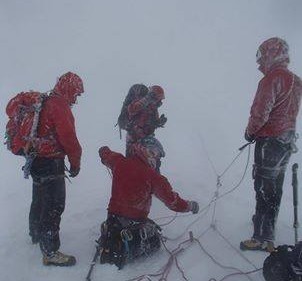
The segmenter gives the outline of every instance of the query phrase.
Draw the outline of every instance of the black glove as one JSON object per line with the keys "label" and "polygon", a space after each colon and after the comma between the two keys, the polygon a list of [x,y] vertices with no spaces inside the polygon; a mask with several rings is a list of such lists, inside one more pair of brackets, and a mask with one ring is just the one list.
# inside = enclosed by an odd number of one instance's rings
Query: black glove
{"label": "black glove", "polygon": [[76,168],[72,166],[71,167],[69,171],[69,176],[72,178],[76,177],[79,173],[80,171],[80,167]]}
{"label": "black glove", "polygon": [[255,136],[253,135],[248,134],[247,130],[246,129],[244,137],[247,142],[253,142],[255,140]]}
{"label": "black glove", "polygon": [[190,210],[193,214],[197,214],[199,210],[199,204],[195,201],[187,201],[189,206],[189,212]]}
{"label": "black glove", "polygon": [[159,119],[158,124],[159,127],[163,127],[167,121],[167,117],[163,114],[162,114]]}

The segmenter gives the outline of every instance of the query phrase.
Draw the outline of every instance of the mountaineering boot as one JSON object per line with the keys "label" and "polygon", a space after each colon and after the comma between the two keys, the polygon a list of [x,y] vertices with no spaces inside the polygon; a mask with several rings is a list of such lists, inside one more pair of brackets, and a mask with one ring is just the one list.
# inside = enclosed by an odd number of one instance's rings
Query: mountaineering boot
{"label": "mountaineering boot", "polygon": [[263,251],[272,252],[275,250],[274,245],[275,244],[271,241],[267,241],[261,242],[256,239],[252,238],[253,239],[246,240],[241,242],[240,245],[240,249],[243,250],[259,250]]}
{"label": "mountaineering boot", "polygon": [[43,257],[43,264],[49,266],[47,265],[64,266],[71,266],[75,265],[76,261],[75,257],[73,256],[64,254],[58,251],[55,252],[49,256],[45,255]]}

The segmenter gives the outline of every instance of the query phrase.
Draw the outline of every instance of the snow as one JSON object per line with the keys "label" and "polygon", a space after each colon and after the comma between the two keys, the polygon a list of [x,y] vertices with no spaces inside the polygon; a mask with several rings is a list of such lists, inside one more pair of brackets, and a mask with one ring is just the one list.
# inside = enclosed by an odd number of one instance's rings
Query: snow
{"label": "snow", "polygon": [[[158,129],[156,136],[162,142],[167,155],[163,162],[162,173],[167,176],[174,188],[184,198],[197,200],[202,210],[208,205],[217,189],[217,179],[239,153],[238,148],[244,144],[243,134],[249,115],[249,111],[261,73],[256,69],[255,56],[258,45],[267,38],[277,36],[286,39],[290,47],[291,63],[289,68],[301,76],[302,63],[301,58],[302,42],[300,34],[302,2],[298,0],[254,0],[204,1],[158,0],[72,1],[4,0],[0,2],[1,66],[0,70],[1,108],[0,127],[4,135],[6,121],[5,106],[14,93],[30,89],[46,91],[52,88],[58,76],[68,71],[74,71],[84,79],[85,92],[73,110],[76,119],[78,136],[83,147],[82,169],[80,175],[67,184],[67,202],[61,225],[61,251],[77,256],[77,265],[71,268],[46,267],[42,265],[39,247],[31,244],[28,234],[28,214],[31,198],[31,181],[23,179],[21,168],[24,162],[22,158],[13,156],[4,145],[0,146],[2,189],[0,195],[1,230],[0,235],[0,264],[1,280],[11,281],[38,281],[85,280],[95,249],[94,240],[98,238],[100,225],[106,216],[106,208],[110,194],[110,177],[106,169],[99,161],[97,150],[101,145],[108,145],[114,150],[123,152],[125,148],[125,139],[120,140],[118,130],[114,127],[124,96],[133,83],[158,84],[166,90],[166,98],[159,112],[167,115],[168,121],[164,129]],[[150,216],[160,224],[169,223],[163,227],[163,235],[179,239],[167,241],[167,247],[172,250],[189,237],[189,230],[200,240],[201,245],[218,263],[244,271],[250,271],[261,267],[267,254],[262,252],[239,252],[239,243],[252,235],[251,218],[255,204],[251,173],[253,147],[251,147],[248,169],[240,186],[210,206],[209,210],[196,215],[179,215],[173,220],[174,214],[155,198]],[[220,280],[235,270],[219,267],[203,250],[194,239],[194,243],[183,244],[184,250],[177,255],[179,265],[185,275],[184,279],[174,263],[166,280]],[[96,264],[91,280],[127,280],[142,275],[154,274],[166,264],[171,255],[163,248],[147,260],[128,265],[119,272],[115,266]],[[291,165],[296,162],[301,165],[301,152],[292,156],[284,185],[284,193],[277,228],[276,244],[294,244],[291,177]],[[234,188],[243,176],[250,148],[246,148],[220,179],[222,184],[218,191],[221,195]],[[249,275],[250,280],[264,280],[259,271]],[[232,276],[229,280],[248,280],[246,276]],[[301,132],[301,120],[296,131]],[[296,144],[301,147],[301,140]]]}

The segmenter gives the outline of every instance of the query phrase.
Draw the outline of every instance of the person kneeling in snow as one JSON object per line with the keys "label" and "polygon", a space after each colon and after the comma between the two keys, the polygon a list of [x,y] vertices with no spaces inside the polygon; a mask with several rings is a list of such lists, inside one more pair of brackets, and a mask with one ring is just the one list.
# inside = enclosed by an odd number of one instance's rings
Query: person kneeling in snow
{"label": "person kneeling in snow", "polygon": [[156,168],[163,154],[159,141],[154,138],[152,142],[149,137],[147,142],[143,140],[131,146],[132,151],[131,156],[124,157],[122,154],[112,151],[106,146],[99,148],[99,155],[103,164],[112,170],[112,191],[108,209],[108,213],[107,220],[102,223],[100,241],[100,262],[114,264],[120,269],[129,261],[141,256],[147,256],[160,248],[160,227],[148,218],[153,194],[165,204],[170,209],[177,212],[191,212],[195,215],[199,210],[199,206],[197,202],[184,200],[173,190],[167,179],[163,176],[156,172]]}

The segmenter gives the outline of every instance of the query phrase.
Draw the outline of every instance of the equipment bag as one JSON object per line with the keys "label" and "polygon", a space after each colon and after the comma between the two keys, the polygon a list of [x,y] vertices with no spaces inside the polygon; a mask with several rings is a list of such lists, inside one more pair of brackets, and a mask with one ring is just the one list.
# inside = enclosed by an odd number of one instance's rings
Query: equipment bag
{"label": "equipment bag", "polygon": [[263,275],[266,281],[302,281],[302,243],[301,241],[294,246],[284,245],[278,246],[277,250],[271,253],[265,260],[263,266]]}
{"label": "equipment bag", "polygon": [[37,136],[37,130],[39,119],[39,114],[42,108],[43,102],[47,96],[47,93],[31,92],[21,92],[11,99],[7,105],[6,112],[9,118],[6,127],[6,131],[5,135],[7,148],[15,155],[27,155],[33,147],[35,140]]}
{"label": "equipment bag", "polygon": [[130,262],[140,257],[147,256],[160,249],[160,232],[161,230],[159,226],[149,219],[143,222],[140,222],[113,215],[108,217],[106,221],[102,223],[101,229],[100,248],[100,262],[101,264],[105,263],[114,264],[120,269],[122,269],[126,263]]}

